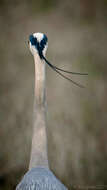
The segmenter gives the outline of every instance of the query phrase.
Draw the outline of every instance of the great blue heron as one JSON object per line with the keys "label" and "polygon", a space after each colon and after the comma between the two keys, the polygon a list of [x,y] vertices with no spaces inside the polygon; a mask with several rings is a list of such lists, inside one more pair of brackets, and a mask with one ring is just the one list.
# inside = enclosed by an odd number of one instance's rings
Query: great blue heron
{"label": "great blue heron", "polygon": [[35,119],[33,132],[32,145],[31,157],[29,166],[29,170],[24,176],[22,180],[16,188],[16,190],[67,190],[67,189],[55,176],[51,170],[49,169],[47,151],[47,145],[46,124],[46,111],[45,84],[45,67],[46,63],[55,71],[60,75],[65,78],[72,82],[76,85],[83,87],[83,86],[73,81],[65,76],[62,72],[74,74],[82,74],[84,75],[86,73],[76,73],[64,70],[57,67],[53,65],[48,61],[47,60],[45,56],[48,45],[48,40],[46,35],[41,33],[35,33],[29,36],[29,44],[30,50],[34,57],[35,69]]}

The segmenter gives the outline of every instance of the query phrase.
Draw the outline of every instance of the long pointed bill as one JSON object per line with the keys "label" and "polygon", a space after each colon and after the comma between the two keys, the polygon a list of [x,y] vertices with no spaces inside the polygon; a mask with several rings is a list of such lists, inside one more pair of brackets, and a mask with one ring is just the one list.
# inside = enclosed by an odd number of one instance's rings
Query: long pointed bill
{"label": "long pointed bill", "polygon": [[43,56],[42,57],[49,66],[56,72],[61,76],[74,84],[82,88],[84,88],[84,86],[78,83],[67,77],[57,70],[59,70],[67,73],[74,74],[83,75],[87,75],[87,73],[77,73],[64,70],[57,67],[53,65]]}

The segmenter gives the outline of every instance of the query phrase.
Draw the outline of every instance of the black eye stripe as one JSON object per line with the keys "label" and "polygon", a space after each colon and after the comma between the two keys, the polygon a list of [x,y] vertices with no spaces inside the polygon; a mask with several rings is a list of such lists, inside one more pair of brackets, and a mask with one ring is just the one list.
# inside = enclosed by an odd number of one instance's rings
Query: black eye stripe
{"label": "black eye stripe", "polygon": [[45,47],[48,41],[48,40],[45,34],[44,33],[43,38],[39,43],[37,39],[37,38],[32,35],[29,36],[29,40],[32,45],[35,46],[36,50],[37,50],[39,55],[42,60],[43,58],[45,62],[56,72],[61,76],[74,84],[82,88],[84,88],[84,86],[76,82],[69,78],[65,75],[61,72],[63,72],[71,74],[83,75],[87,75],[87,73],[83,73],[75,72],[68,71],[57,67],[53,65],[44,57],[43,50]]}
{"label": "black eye stripe", "polygon": [[29,36],[29,41],[30,41],[32,45],[36,46],[37,42],[37,38],[36,38],[32,35]]}
{"label": "black eye stripe", "polygon": [[43,49],[44,49],[46,45],[48,40],[45,34],[44,33],[43,38],[39,43],[37,39],[37,38],[32,35],[29,36],[29,40],[34,47],[35,45],[35,49],[36,48],[41,59],[42,59],[43,53]]}
{"label": "black eye stripe", "polygon": [[40,43],[40,47],[43,52],[43,50],[44,48],[47,43],[48,40],[45,34],[44,33],[43,38]]}
{"label": "black eye stripe", "polygon": [[29,39],[32,45],[37,46],[35,45],[39,44],[40,48],[44,49],[45,46],[48,40],[46,36],[47,35],[43,35],[43,39],[39,42],[41,43],[38,42],[37,38],[32,35],[30,35]]}

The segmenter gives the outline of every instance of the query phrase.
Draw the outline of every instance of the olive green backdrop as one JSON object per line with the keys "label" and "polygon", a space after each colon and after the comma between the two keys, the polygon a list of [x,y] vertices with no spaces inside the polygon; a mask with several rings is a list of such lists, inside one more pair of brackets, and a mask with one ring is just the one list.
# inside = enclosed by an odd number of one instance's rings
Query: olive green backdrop
{"label": "olive green backdrop", "polygon": [[100,184],[101,189],[106,189],[107,185],[106,179],[107,167],[107,1],[105,0],[65,0],[42,0],[38,1],[12,0],[9,1],[3,0],[0,3],[0,189],[6,190],[15,189],[16,185],[28,168],[30,155],[32,131],[33,117],[34,87],[34,66],[33,59],[27,44],[29,34],[36,32],[43,32],[48,36],[49,44],[47,58],[51,63],[64,69],[81,72],[88,72],[89,76],[71,76],[72,79],[86,86],[85,90],[77,87],[59,76],[47,66],[46,78],[48,111],[47,118],[48,144],[49,160],[51,169],[62,182],[71,189],[71,184],[73,184],[73,189],[84,189],[93,187],[96,189]]}

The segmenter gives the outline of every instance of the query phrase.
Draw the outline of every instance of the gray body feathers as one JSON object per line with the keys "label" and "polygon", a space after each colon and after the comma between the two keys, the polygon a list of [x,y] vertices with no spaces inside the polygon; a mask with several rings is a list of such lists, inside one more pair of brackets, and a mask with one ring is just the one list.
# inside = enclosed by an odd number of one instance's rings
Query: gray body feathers
{"label": "gray body feathers", "polygon": [[67,189],[54,175],[50,170],[46,168],[36,167],[37,168],[33,168],[25,174],[22,180],[16,188],[16,190],[67,190]]}

